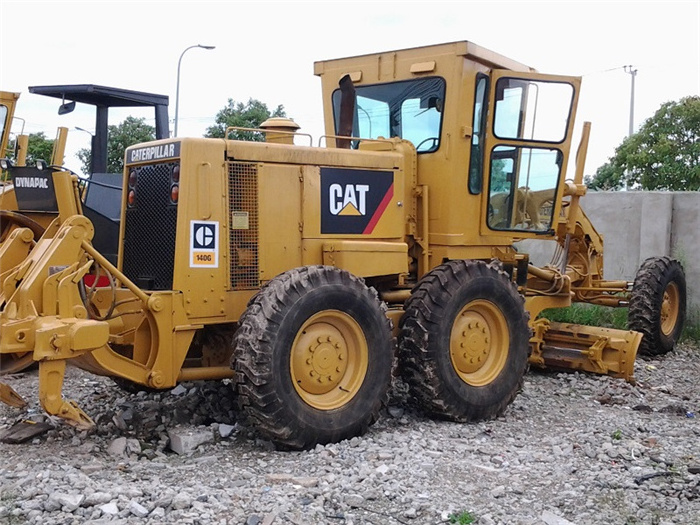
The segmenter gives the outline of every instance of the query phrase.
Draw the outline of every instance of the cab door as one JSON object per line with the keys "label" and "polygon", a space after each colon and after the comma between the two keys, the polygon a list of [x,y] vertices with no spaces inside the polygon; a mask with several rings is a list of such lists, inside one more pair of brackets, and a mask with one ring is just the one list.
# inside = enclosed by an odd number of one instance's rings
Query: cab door
{"label": "cab door", "polygon": [[515,72],[507,70],[493,70],[491,75],[489,105],[486,128],[483,188],[483,214],[480,227],[482,235],[496,235],[521,238],[553,237],[561,208],[561,198],[570,154],[575,116],[581,81],[580,77],[575,77]]}

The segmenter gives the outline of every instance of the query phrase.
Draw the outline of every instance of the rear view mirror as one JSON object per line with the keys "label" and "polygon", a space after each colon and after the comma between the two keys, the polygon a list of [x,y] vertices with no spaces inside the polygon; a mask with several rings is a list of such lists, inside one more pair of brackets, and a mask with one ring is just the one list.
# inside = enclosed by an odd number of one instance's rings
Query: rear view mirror
{"label": "rear view mirror", "polygon": [[431,96],[429,97],[425,97],[420,99],[420,109],[428,110],[429,109],[436,109],[438,113],[442,113],[443,100],[435,96]]}
{"label": "rear view mirror", "polygon": [[75,101],[67,103],[64,103],[59,107],[58,112],[59,115],[63,115],[71,112],[75,110],[76,103]]}

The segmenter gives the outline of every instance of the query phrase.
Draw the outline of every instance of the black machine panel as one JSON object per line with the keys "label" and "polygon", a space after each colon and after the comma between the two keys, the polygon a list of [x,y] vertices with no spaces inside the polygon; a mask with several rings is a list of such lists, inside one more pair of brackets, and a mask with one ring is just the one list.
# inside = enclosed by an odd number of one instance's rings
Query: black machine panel
{"label": "black machine panel", "polygon": [[132,168],[135,175],[135,184],[129,183],[126,192],[134,191],[133,204],[128,204],[125,215],[125,226],[122,270],[126,276],[141,288],[149,290],[172,290],[173,281],[175,246],[177,223],[177,205],[170,200],[173,168],[180,163],[171,162]]}
{"label": "black machine panel", "polygon": [[19,210],[30,212],[57,212],[58,210],[52,175],[52,170],[48,169],[41,170],[35,167],[23,167],[13,166],[10,171]]}

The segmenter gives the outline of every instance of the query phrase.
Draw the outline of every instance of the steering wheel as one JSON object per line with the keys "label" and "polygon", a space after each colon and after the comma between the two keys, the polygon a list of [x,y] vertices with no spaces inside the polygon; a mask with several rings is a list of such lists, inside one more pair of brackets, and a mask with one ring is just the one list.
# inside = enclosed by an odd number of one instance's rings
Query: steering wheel
{"label": "steering wheel", "polygon": [[419,151],[422,145],[426,143],[427,142],[432,141],[433,145],[432,143],[432,147],[427,149],[431,149],[436,146],[439,142],[439,137],[428,137],[420,142],[416,147],[416,150]]}

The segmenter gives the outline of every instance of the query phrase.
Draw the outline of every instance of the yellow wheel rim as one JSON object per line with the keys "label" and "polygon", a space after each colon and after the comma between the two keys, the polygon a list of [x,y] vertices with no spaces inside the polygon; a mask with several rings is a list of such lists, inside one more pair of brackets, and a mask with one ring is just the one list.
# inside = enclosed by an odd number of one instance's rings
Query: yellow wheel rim
{"label": "yellow wheel rim", "polygon": [[358,323],[346,313],[335,310],[327,310],[316,314],[307,320],[299,331],[293,343],[290,359],[290,372],[295,389],[306,404],[321,410],[331,410],[344,406],[355,396],[363,384],[368,369],[368,347],[364,333]]}
{"label": "yellow wheel rim", "polygon": [[670,335],[673,331],[677,323],[680,310],[680,295],[678,287],[675,283],[670,283],[664,292],[661,308],[661,330],[664,335]]}
{"label": "yellow wheel rim", "polygon": [[458,314],[453,324],[450,340],[450,353],[452,365],[459,376],[465,383],[474,386],[482,386],[491,383],[502,371],[507,361],[509,349],[509,338],[507,322],[500,310],[491,302],[484,300],[476,300],[467,304]]}

